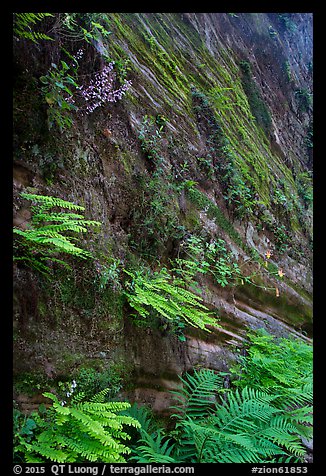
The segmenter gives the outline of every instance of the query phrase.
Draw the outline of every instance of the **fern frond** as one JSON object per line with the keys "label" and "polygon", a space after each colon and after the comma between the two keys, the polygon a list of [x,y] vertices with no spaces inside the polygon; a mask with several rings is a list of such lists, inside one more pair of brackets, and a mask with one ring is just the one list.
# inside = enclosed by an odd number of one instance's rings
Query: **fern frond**
{"label": "fern frond", "polygon": [[36,259],[26,255],[24,256],[13,256],[13,261],[21,261],[23,262],[35,270],[43,274],[43,275],[48,276],[51,271],[50,267],[46,266],[44,263],[40,262],[40,259]]}
{"label": "fern frond", "polygon": [[36,43],[40,40],[52,40],[54,39],[45,34],[40,32],[34,31],[32,28],[32,26],[43,20],[47,17],[51,17],[54,16],[50,13],[14,13],[14,34],[22,38],[28,39]]}
{"label": "fern frond", "polygon": [[184,320],[187,324],[211,332],[206,326],[209,325],[216,326],[216,320],[209,311],[203,304],[201,298],[190,291],[183,288],[180,284],[180,280],[174,280],[164,267],[160,272],[148,277],[138,275],[125,271],[133,280],[127,284],[128,289],[125,293],[130,305],[143,317],[148,316],[153,309],[157,316],[161,316],[167,320],[172,322],[178,319]]}
{"label": "fern frond", "polygon": [[78,399],[69,406],[62,405],[56,395],[49,392],[42,394],[53,401],[52,406],[47,412],[46,419],[42,421],[40,428],[42,430],[36,437],[31,444],[24,443],[26,459],[37,460],[44,462],[50,461],[61,462],[81,462],[90,461],[118,463],[126,462],[124,456],[132,451],[123,441],[130,439],[130,435],[123,428],[130,427],[140,428],[140,424],[137,420],[130,416],[119,414],[129,408],[130,404],[126,402],[111,402],[101,403],[107,392],[103,391],[94,397],[93,401],[83,402]]}
{"label": "fern frond", "polygon": [[147,433],[153,433],[156,429],[152,416],[151,411],[145,406],[141,406],[136,403],[130,405],[127,409],[120,412],[124,415],[131,417],[135,420],[139,422],[140,426],[140,431]]}
{"label": "fern frond", "polygon": [[179,403],[181,406],[173,406],[170,408],[181,410],[181,417],[180,414],[174,415],[179,419],[188,416],[195,418],[206,418],[208,414],[212,411],[214,402],[216,401],[217,393],[223,386],[223,378],[212,370],[208,369],[203,369],[199,371],[195,370],[194,371],[193,375],[187,374],[186,378],[179,377],[179,378],[183,385],[181,389],[170,392]]}
{"label": "fern frond", "polygon": [[[305,451],[299,436],[310,435],[311,410],[310,406],[290,410],[281,408],[277,405],[281,397],[280,393],[275,393],[247,386],[241,389],[230,390],[225,393],[222,378],[206,369],[180,379],[184,388],[173,392],[180,404],[176,407],[178,413],[174,416],[177,420],[176,430],[179,434],[178,438],[179,448],[175,452],[175,458],[183,457],[186,461],[195,462],[249,462],[254,463],[271,462],[288,457],[302,459]],[[223,391],[223,399],[219,398]]]}
{"label": "fern frond", "polygon": [[69,457],[69,453],[68,453],[61,449],[57,449],[53,448],[48,445],[42,445],[34,444],[32,447],[32,451],[37,454],[39,454],[45,458],[42,462],[48,460],[48,461],[61,463],[67,461]]}
{"label": "fern frond", "polygon": [[144,444],[137,445],[136,455],[131,457],[130,459],[139,463],[150,463],[154,462],[163,464],[164,463],[175,463],[176,461],[171,455],[174,449],[174,445],[170,443],[171,439],[163,439],[165,438],[160,429],[154,436],[147,433],[143,432],[143,437],[139,441]]}
{"label": "fern frond", "polygon": [[[71,210],[84,210],[84,207],[69,202],[56,197],[22,193],[23,197],[36,203],[32,209],[33,213],[31,223],[25,231],[18,228],[14,228],[13,232],[20,237],[19,242],[21,250],[23,248],[22,256],[14,257],[14,259],[18,259],[38,271],[48,274],[51,269],[41,262],[46,260],[61,264],[65,262],[52,255],[63,253],[83,259],[87,259],[92,257],[90,252],[79,247],[72,243],[77,240],[72,234],[86,233],[88,226],[97,227],[101,225],[99,221],[87,220],[81,215],[69,212],[50,213],[50,209],[55,207],[64,208]],[[19,250],[19,245],[15,247]]]}
{"label": "fern frond", "polygon": [[65,208],[71,210],[79,210],[84,211],[85,207],[78,205],[68,201],[66,201],[57,197],[42,195],[25,193],[21,193],[22,197],[31,201],[45,205],[50,208],[56,207]]}

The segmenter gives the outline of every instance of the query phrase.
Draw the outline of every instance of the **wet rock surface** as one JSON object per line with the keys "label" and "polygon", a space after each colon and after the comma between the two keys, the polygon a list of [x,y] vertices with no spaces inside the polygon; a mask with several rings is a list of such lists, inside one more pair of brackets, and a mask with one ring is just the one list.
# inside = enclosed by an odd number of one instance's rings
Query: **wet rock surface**
{"label": "wet rock surface", "polygon": [[[292,33],[280,25],[276,14],[240,14],[236,17],[221,13],[144,14],[112,14],[112,42],[128,56],[132,88],[123,101],[97,111],[90,117],[76,117],[73,127],[64,134],[44,132],[46,119],[24,85],[16,88],[27,111],[37,109],[38,119],[23,118],[17,112],[14,166],[14,219],[17,227],[30,218],[26,203],[18,195],[24,190],[62,197],[85,206],[87,217],[102,222],[101,232],[92,239],[92,248],[118,257],[126,268],[130,264],[135,215],[142,217],[142,207],[150,200],[144,191],[152,178],[153,163],[146,158],[139,139],[144,116],[165,115],[168,119],[160,146],[160,155],[167,175],[195,182],[197,187],[225,217],[224,222],[208,210],[190,202],[184,189],[169,201],[175,203],[179,222],[189,233],[199,228],[210,238],[222,237],[237,259],[249,260],[248,249],[254,249],[263,261],[267,250],[273,248],[272,264],[285,272],[285,280],[277,282],[263,272],[259,289],[249,285],[225,288],[204,280],[201,284],[201,294],[206,305],[217,310],[219,326],[209,334],[187,329],[185,342],[155,329],[139,328],[133,324],[128,306],[114,307],[116,296],[109,296],[103,306],[97,293],[85,301],[96,279],[90,270],[87,276],[89,281],[80,294],[80,304],[72,295],[63,302],[62,294],[72,292],[64,278],[47,294],[42,281],[16,266],[14,272],[14,348],[16,373],[40,369],[51,379],[66,375],[83,365],[105,368],[115,361],[127,362],[133,369],[134,388],[127,393],[135,401],[150,403],[155,411],[164,413],[171,402],[169,391],[177,385],[177,376],[199,366],[225,371],[235,357],[235,348],[241,348],[248,330],[264,327],[275,335],[293,335],[309,340],[312,336],[312,258],[309,229],[311,218],[306,210],[303,220],[308,230],[281,207],[277,208],[271,198],[278,179],[288,186],[287,199],[291,196],[297,175],[312,168],[305,142],[312,111],[299,111],[295,91],[313,88],[309,64],[312,58],[312,14],[296,14],[296,29]],[[225,198],[220,153],[212,152],[212,123],[224,126],[237,164],[257,185],[259,205],[251,218],[237,218]],[[241,84],[241,61],[250,62],[254,82],[272,115],[270,133],[263,137],[250,113]],[[215,123],[206,108],[202,110],[191,94],[193,84],[213,101],[215,88],[229,94],[229,102],[238,104],[229,110],[215,94]],[[290,249],[281,254],[276,246],[276,235],[270,229],[282,220],[289,223]],[[34,55],[23,59],[23,51],[16,51],[16,62],[28,67],[36,79],[41,75],[41,64],[33,62]],[[166,262],[177,254],[178,241],[171,237],[166,240],[160,258]],[[210,152],[218,172],[213,176],[198,166],[208,160]],[[285,63],[291,68],[292,82],[288,82],[284,73]],[[257,226],[263,213],[269,226]],[[271,37],[270,26],[278,32]],[[248,264],[248,272],[258,265]]]}

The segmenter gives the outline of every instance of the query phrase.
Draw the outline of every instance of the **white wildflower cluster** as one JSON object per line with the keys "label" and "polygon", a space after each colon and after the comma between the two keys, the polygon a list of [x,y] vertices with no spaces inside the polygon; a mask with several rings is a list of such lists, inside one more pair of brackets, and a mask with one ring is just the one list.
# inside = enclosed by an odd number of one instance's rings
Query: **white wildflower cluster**
{"label": "white wildflower cluster", "polygon": [[[70,391],[66,392],[66,395],[68,398],[71,397],[74,392],[75,388],[76,388],[77,384],[75,380],[73,380],[69,390]],[[67,403],[66,401],[62,401],[61,404],[63,406]]]}
{"label": "white wildflower cluster", "polygon": [[84,53],[83,49],[81,47],[73,57],[77,62],[81,59]]}
{"label": "white wildflower cluster", "polygon": [[114,85],[116,80],[116,74],[113,70],[114,64],[115,63],[111,62],[103,68],[100,72],[96,73],[87,86],[80,86],[79,91],[86,103],[85,110],[86,114],[90,113],[100,106],[108,102],[115,102],[121,99],[122,97],[131,86],[131,81],[125,81],[123,85],[118,89],[114,89]]}
{"label": "white wildflower cluster", "polygon": [[70,391],[69,391],[66,393],[67,397],[73,396],[72,395],[77,385],[75,380],[73,380],[71,385],[70,387]]}

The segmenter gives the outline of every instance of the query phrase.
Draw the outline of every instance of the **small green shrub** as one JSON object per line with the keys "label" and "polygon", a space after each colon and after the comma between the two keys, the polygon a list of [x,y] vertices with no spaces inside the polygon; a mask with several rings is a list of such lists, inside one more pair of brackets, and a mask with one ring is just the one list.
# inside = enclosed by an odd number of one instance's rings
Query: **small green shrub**
{"label": "small green shrub", "polygon": [[241,61],[240,61],[239,65],[242,71],[245,75],[250,75],[252,74],[252,70],[251,63],[249,61],[243,60]]}
{"label": "small green shrub", "polygon": [[155,120],[156,123],[159,128],[163,127],[164,130],[164,128],[169,121],[169,120],[165,115],[161,114],[157,114]]}
{"label": "small green shrub", "polygon": [[214,174],[213,172],[214,172],[212,160],[211,156],[208,156],[204,157],[200,157],[196,158],[198,164],[200,169],[204,171],[207,175],[208,178],[212,179]]}
{"label": "small green shrub", "polygon": [[307,208],[312,205],[313,201],[313,194],[312,177],[310,172],[301,172],[303,173],[298,174],[296,178],[296,182],[298,194],[300,198],[301,198],[303,202],[305,207]]}
{"label": "small green shrub", "polygon": [[180,239],[184,234],[184,229],[180,222],[179,207],[174,186],[172,182],[165,175],[161,169],[153,173],[150,178],[141,182],[140,186],[141,190],[139,207],[135,207],[133,214],[130,241],[129,243],[131,248],[146,258],[159,258],[166,249],[167,242]]}
{"label": "small green shrub", "polygon": [[268,29],[270,37],[274,39],[278,37],[278,34],[276,30],[270,25]]}
{"label": "small green shrub", "polygon": [[16,408],[13,408],[13,454],[14,462],[18,463],[21,462],[25,462],[24,453],[22,450],[26,445],[30,445],[34,437],[34,433],[37,428],[37,425],[33,415],[29,416],[26,415]]}
{"label": "small green shrub", "polygon": [[312,149],[313,147],[313,130],[311,126],[308,131],[305,137],[304,142],[305,146],[309,149]]}
{"label": "small green shrub", "polygon": [[122,269],[121,266],[121,260],[113,258],[110,259],[110,264],[101,265],[97,264],[97,282],[100,290],[102,291],[109,287],[116,291],[122,288],[120,282]]}
{"label": "small green shrub", "polygon": [[191,283],[197,274],[209,274],[213,276],[216,283],[223,287],[230,285],[236,285],[241,280],[248,279],[242,275],[240,268],[233,255],[227,250],[225,241],[221,239],[213,240],[209,243],[200,238],[192,235],[185,243],[183,248],[187,255],[187,259],[178,258],[174,261],[179,267],[173,269],[174,273],[181,275],[184,280]]}
{"label": "small green shrub", "polygon": [[[85,41],[93,45],[97,43],[97,42],[102,44],[103,40],[108,39],[112,32],[109,29],[109,21],[107,15],[102,13],[88,13],[86,14],[79,14],[80,17],[82,17],[84,27],[80,27],[83,33]],[[106,51],[103,45],[101,49],[101,54],[106,55]]]}
{"label": "small green shrub", "polygon": [[103,44],[103,39],[106,40],[111,33],[109,29],[109,20],[106,14],[100,13],[65,13],[59,14],[60,24],[60,33],[64,36],[68,36],[76,41],[84,41],[96,48],[100,48],[99,44],[103,45],[100,52],[105,58],[107,52]]}
{"label": "small green shrub", "polygon": [[94,395],[104,390],[104,389],[108,389],[107,398],[111,399],[114,398],[121,388],[122,386],[122,377],[121,372],[117,372],[113,366],[108,369],[104,371],[98,371],[93,368],[81,368],[75,376],[77,387],[77,391],[83,393],[86,400],[90,399]]}
{"label": "small green shrub", "polygon": [[248,184],[239,172],[235,172],[232,176],[230,180],[230,185],[227,194],[224,198],[235,208],[235,213],[238,218],[243,218],[252,215],[254,210],[255,204],[255,194],[252,186]]}
{"label": "small green shrub", "polygon": [[180,222],[178,202],[176,192],[179,192],[176,187],[170,173],[166,171],[166,163],[163,152],[163,144],[164,126],[167,121],[167,119],[157,115],[156,119],[152,116],[144,116],[138,137],[140,141],[142,149],[149,164],[149,177],[145,176],[141,177],[139,185],[141,190],[139,206],[134,208],[132,231],[130,245],[134,250],[147,257],[157,257],[163,251],[168,241],[181,238],[183,236],[184,230]]}
{"label": "small green shrub", "polygon": [[206,212],[209,218],[215,218],[217,225],[221,227],[230,237],[237,244],[246,251],[250,253],[250,249],[246,246],[242,239],[229,220],[225,216],[219,207],[212,202],[207,196],[196,188],[192,187],[186,190],[188,198],[197,208]]}
{"label": "small green shrub", "polygon": [[289,198],[290,194],[288,190],[286,194],[286,189],[284,185],[285,184],[280,184],[280,188],[275,188],[273,191],[272,202],[276,207],[276,209],[284,215],[288,214],[294,210],[294,204],[291,198]]}
{"label": "small green shrub", "polygon": [[219,88],[215,87],[210,92],[210,99],[203,93],[194,88],[192,89],[193,107],[198,116],[198,120],[206,126],[207,130],[207,136],[206,143],[208,151],[206,157],[197,159],[200,169],[204,171],[211,180],[215,176],[222,186],[223,196],[233,213],[239,218],[250,216],[253,212],[255,205],[255,197],[253,187],[249,184],[236,164],[234,154],[230,146],[229,141],[216,118],[211,103],[214,103],[216,108],[232,108],[234,105],[224,91],[233,89],[231,88]]}
{"label": "small green shrub", "polygon": [[286,30],[292,33],[296,31],[297,30],[297,26],[295,22],[293,21],[292,14],[290,13],[280,13],[279,12],[278,17],[281,22],[281,23]]}
{"label": "small green shrub", "polygon": [[232,91],[232,88],[222,88],[217,86],[210,89],[209,94],[214,104],[218,110],[232,110],[234,105],[234,104],[227,91]]}
{"label": "small green shrub", "polygon": [[285,225],[280,224],[276,224],[273,228],[272,230],[275,238],[275,244],[276,248],[281,254],[285,252],[288,248],[289,242],[290,244],[289,234],[287,230]]}
{"label": "small green shrub", "polygon": [[32,371],[30,372],[22,372],[18,374],[18,375],[14,377],[14,383],[13,387],[15,392],[18,394],[22,393],[31,396],[41,392],[40,391],[45,389],[49,390],[52,382],[45,376],[43,372],[37,371]]}
{"label": "small green shrub", "polygon": [[140,141],[142,149],[146,155],[147,158],[155,163],[156,166],[160,165],[164,159],[161,156],[161,150],[162,133],[165,125],[165,121],[160,120],[156,119],[152,116],[144,115],[138,137]]}
{"label": "small green shrub", "polygon": [[298,106],[298,110],[302,112],[308,112],[311,110],[313,101],[313,95],[309,91],[307,88],[299,88],[295,90],[295,97],[297,101]]}
{"label": "small green shrub", "polygon": [[[76,80],[76,73],[78,64],[75,58],[75,66],[71,68],[65,61],[61,61],[60,67],[53,62],[47,74],[40,77],[40,80],[44,86],[41,89],[45,100],[49,107],[47,111],[48,115],[48,124],[50,130],[55,124],[61,132],[66,128],[70,128],[73,122],[70,112],[78,109],[71,100],[74,93],[71,88],[79,89]],[[73,74],[68,73],[72,68]]]}
{"label": "small green shrub", "polygon": [[293,73],[292,75],[291,67],[289,61],[286,61],[284,64],[283,68],[284,70],[287,82],[290,83],[293,81]]}
{"label": "small green shrub", "polygon": [[255,82],[254,82],[251,65],[248,61],[242,61],[239,63],[242,73],[242,82],[243,88],[247,96],[248,100],[252,113],[256,119],[258,124],[262,127],[265,133],[269,134],[272,125],[270,112],[262,97],[258,88]]}

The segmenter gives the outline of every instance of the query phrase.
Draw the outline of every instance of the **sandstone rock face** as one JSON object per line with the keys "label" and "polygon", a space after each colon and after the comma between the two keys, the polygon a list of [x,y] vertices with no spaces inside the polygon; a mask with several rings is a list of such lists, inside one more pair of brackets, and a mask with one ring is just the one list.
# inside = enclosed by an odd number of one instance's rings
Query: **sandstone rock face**
{"label": "sandstone rock face", "polygon": [[[48,59],[46,47],[26,55],[27,46],[15,45],[16,80],[15,84],[14,173],[14,225],[19,226],[30,219],[29,204],[18,195],[23,191],[61,197],[84,206],[86,218],[102,222],[100,233],[91,235],[90,247],[96,253],[118,259],[122,268],[129,268],[140,258],[155,269],[157,260],[166,265],[180,253],[180,244],[185,237],[200,232],[210,239],[222,238],[247,274],[257,275],[256,287],[247,283],[223,288],[208,278],[199,278],[200,293],[206,306],[217,311],[217,325],[210,334],[186,328],[184,342],[161,330],[134,326],[131,310],[115,288],[100,293],[94,265],[76,266],[73,275],[57,274],[57,282],[47,285],[32,272],[15,265],[14,278],[14,372],[18,375],[36,368],[46,373],[46,361],[51,365],[51,378],[63,378],[83,365],[102,369],[121,362],[130,367],[135,387],[126,393],[134,400],[151,403],[155,411],[164,413],[171,402],[169,391],[178,385],[178,375],[199,366],[225,371],[235,358],[235,349],[242,347],[248,330],[264,327],[276,335],[294,335],[309,340],[312,336],[312,213],[310,205],[302,200],[303,182],[312,170],[311,147],[307,148],[307,138],[312,122],[312,111],[309,102],[312,92],[312,15],[308,13],[291,14],[286,25],[277,14],[176,13],[110,14],[111,39],[105,46],[111,58],[124,65],[126,77],[133,82],[129,91],[119,102],[100,107],[88,116],[75,114],[73,126],[62,133],[46,127],[46,105],[33,85],[45,71],[39,51]],[[155,232],[161,237],[172,216],[176,225],[154,250],[145,239],[149,230],[153,198],[148,191],[156,166],[145,149],[155,146],[160,158],[162,184],[174,184],[168,190]],[[225,167],[227,157],[231,157],[238,179],[232,195]],[[274,273],[267,273],[264,263],[270,249]],[[191,197],[186,186],[178,186],[191,181],[198,194]],[[145,133],[145,117],[154,119]],[[279,269],[285,276],[281,281],[277,276]],[[146,140],[139,140],[142,130]],[[178,236],[176,228],[184,230]]]}

